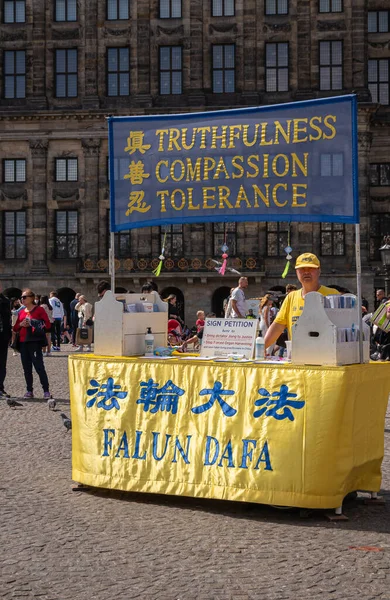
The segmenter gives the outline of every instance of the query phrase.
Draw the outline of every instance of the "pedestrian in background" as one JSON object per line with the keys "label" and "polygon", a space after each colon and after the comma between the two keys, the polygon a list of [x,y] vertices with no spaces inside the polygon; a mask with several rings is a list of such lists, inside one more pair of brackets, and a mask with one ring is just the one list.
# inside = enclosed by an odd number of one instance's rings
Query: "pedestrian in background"
{"label": "pedestrian in background", "polygon": [[33,388],[33,374],[32,367],[34,367],[38,375],[44,392],[43,397],[46,399],[51,398],[48,379],[43,360],[42,345],[40,341],[28,340],[28,329],[31,328],[31,320],[34,319],[44,322],[46,330],[50,329],[50,322],[45,309],[41,306],[37,306],[34,302],[35,295],[30,288],[23,291],[21,298],[23,304],[23,308],[18,314],[18,319],[13,328],[15,332],[19,332],[20,340],[20,350],[27,390],[24,396],[26,400],[34,397]]}
{"label": "pedestrian in background", "polygon": [[[80,295],[78,304],[76,305],[75,309],[78,313],[79,317],[79,328],[86,328],[92,330],[93,322],[92,315],[93,317],[93,308],[84,295]],[[91,340],[86,347],[87,352],[92,350],[91,346],[92,336],[92,335],[90,336]],[[77,348],[77,350],[82,351],[84,346],[80,344]]]}
{"label": "pedestrian in background", "polygon": [[[11,298],[10,302],[11,316],[11,323],[12,329],[15,324],[17,320],[18,312],[23,308],[19,299],[14,297],[15,298]],[[14,344],[16,335],[13,331],[12,334],[12,338],[11,347],[14,347]],[[17,356],[18,352],[14,349],[13,352],[13,356]]]}
{"label": "pedestrian in background", "polygon": [[70,306],[70,323],[72,330],[72,345],[75,346],[76,344],[76,335],[78,324],[79,317],[78,316],[78,311],[76,311],[76,305],[78,304],[81,293],[76,293],[75,298],[71,301]]}
{"label": "pedestrian in background", "polygon": [[97,292],[99,299],[102,299],[107,290],[111,290],[111,285],[108,281],[104,280],[103,280],[99,282],[97,286]]}
{"label": "pedestrian in background", "polygon": [[248,286],[248,281],[247,277],[240,277],[238,282],[238,286],[233,291],[231,295],[231,318],[245,318],[247,313],[247,306],[246,299],[244,291]]}
{"label": "pedestrian in background", "polygon": [[2,287],[0,287],[0,397],[6,398],[10,396],[4,391],[4,383],[6,375],[6,368],[8,353],[8,349],[11,338],[11,311],[9,299],[4,296],[2,292]]}
{"label": "pedestrian in background", "polygon": [[49,301],[53,310],[52,314],[53,318],[53,322],[51,327],[51,331],[52,351],[60,351],[61,341],[61,326],[64,315],[64,308],[62,303],[59,299],[56,291],[51,291]]}
{"label": "pedestrian in background", "polygon": [[47,295],[40,296],[40,301],[39,305],[44,309],[47,315],[50,322],[50,328],[46,329],[47,345],[42,348],[43,352],[46,357],[50,356],[51,350],[51,328],[54,321],[53,314],[53,310],[50,303]]}

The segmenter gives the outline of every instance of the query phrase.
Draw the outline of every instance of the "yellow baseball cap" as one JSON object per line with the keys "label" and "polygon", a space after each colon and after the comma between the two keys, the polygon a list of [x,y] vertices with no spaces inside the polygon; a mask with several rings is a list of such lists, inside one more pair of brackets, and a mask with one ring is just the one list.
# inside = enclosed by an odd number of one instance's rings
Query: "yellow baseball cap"
{"label": "yellow baseball cap", "polygon": [[314,254],[310,253],[304,253],[299,256],[296,260],[295,269],[301,268],[303,267],[316,268],[320,268],[320,262],[319,260]]}

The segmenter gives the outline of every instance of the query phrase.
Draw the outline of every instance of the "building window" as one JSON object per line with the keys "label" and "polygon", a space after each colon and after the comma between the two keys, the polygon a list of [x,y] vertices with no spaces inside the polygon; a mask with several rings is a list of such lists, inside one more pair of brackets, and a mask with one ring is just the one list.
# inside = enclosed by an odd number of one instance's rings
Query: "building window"
{"label": "building window", "polygon": [[373,59],[368,61],[368,84],[373,103],[379,103],[385,105],[389,105],[389,59]]}
{"label": "building window", "polygon": [[160,49],[160,95],[182,94],[182,46],[162,46]]}
{"label": "building window", "polygon": [[342,65],[343,61],[343,47],[341,41],[324,41],[320,43],[320,90],[338,90],[342,89],[343,83]]}
{"label": "building window", "polygon": [[343,256],[345,253],[345,226],[341,223],[321,223],[321,233],[320,252],[322,256]]}
{"label": "building window", "polygon": [[78,158],[56,158],[55,163],[55,181],[78,181]]}
{"label": "building window", "polygon": [[324,153],[320,155],[320,173],[322,177],[338,177],[343,176],[343,153]]}
{"label": "building window", "polygon": [[235,91],[235,48],[234,44],[225,44],[223,45],[213,45],[212,49],[213,93],[230,93]]}
{"label": "building window", "polygon": [[223,254],[222,247],[225,243],[228,248],[227,254],[231,257],[237,256],[237,222],[222,223],[216,222],[218,223],[213,223],[213,235],[214,257],[219,257]]}
{"label": "building window", "polygon": [[289,84],[288,65],[288,43],[266,43],[266,92],[279,92],[288,91]]}
{"label": "building window", "polygon": [[235,0],[212,0],[212,16],[234,16],[235,12]]}
{"label": "building window", "polygon": [[5,211],[3,221],[3,255],[4,259],[22,259],[26,258],[26,211]]}
{"label": "building window", "polygon": [[19,98],[25,98],[26,94],[25,92],[26,82],[26,53],[23,49],[16,51],[4,51],[4,95],[6,99]]}
{"label": "building window", "polygon": [[129,48],[107,48],[107,92],[108,96],[128,96],[130,92],[129,87],[130,73],[129,52]]}
{"label": "building window", "polygon": [[77,71],[78,67],[78,60],[77,49],[66,49],[62,50],[57,49],[55,54],[56,92],[56,97],[59,98],[69,97],[67,98],[77,97],[78,93]]}
{"label": "building window", "polygon": [[343,12],[343,0],[319,0],[319,12],[322,13],[338,13]]}
{"label": "building window", "polygon": [[266,0],[265,5],[265,15],[281,15],[288,14],[289,9],[288,0]]}
{"label": "building window", "polygon": [[107,0],[107,20],[129,20],[129,0]]}
{"label": "building window", "polygon": [[389,32],[389,11],[368,11],[368,33],[376,33]]}
{"label": "building window", "polygon": [[25,0],[4,0],[3,8],[4,12],[4,23],[25,23]]}
{"label": "building window", "polygon": [[288,247],[288,241],[289,237],[290,227],[288,222],[267,222],[266,227],[267,225],[267,256],[281,256],[285,257],[286,255],[284,248]]}
{"label": "building window", "polygon": [[[125,175],[129,173],[129,161],[127,158],[123,159],[123,158],[117,159],[119,158],[114,158],[113,164],[114,168],[114,181],[123,180]],[[110,181],[110,161],[108,156],[107,159],[107,181]]]}
{"label": "building window", "polygon": [[9,183],[26,182],[26,159],[3,159],[3,183]]}
{"label": "building window", "polygon": [[[131,231],[127,231],[125,232],[118,232],[114,234],[115,246],[115,258],[124,259],[131,257]],[[110,240],[110,235],[111,231],[110,226],[110,211],[108,208],[107,213],[107,233],[106,237],[107,241],[107,256],[109,256]]]}
{"label": "building window", "polygon": [[77,21],[77,0],[55,0],[55,22],[73,21]]}
{"label": "building window", "polygon": [[78,258],[78,215],[77,211],[71,210],[56,210],[56,229],[55,233],[56,243],[56,258],[64,259],[69,258]]}
{"label": "building window", "polygon": [[160,18],[181,18],[182,14],[182,4],[181,0],[160,0],[160,4],[159,13]]}
{"label": "building window", "polygon": [[375,187],[386,186],[390,186],[390,163],[377,163],[375,164],[370,164],[370,168],[369,175],[370,186]]}
{"label": "building window", "polygon": [[160,236],[161,248],[164,241],[165,236],[165,255],[168,257],[179,257],[183,256],[183,228],[182,224],[175,224],[171,225],[165,225],[160,227]]}
{"label": "building window", "polygon": [[375,260],[381,260],[379,249],[383,244],[384,237],[390,236],[390,213],[381,213],[379,214],[371,214],[370,219],[370,259]]}

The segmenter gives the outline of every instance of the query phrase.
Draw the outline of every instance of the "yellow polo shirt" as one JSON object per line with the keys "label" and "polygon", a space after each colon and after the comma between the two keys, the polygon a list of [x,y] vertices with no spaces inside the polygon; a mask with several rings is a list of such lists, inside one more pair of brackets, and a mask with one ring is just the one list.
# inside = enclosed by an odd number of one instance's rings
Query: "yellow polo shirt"
{"label": "yellow polo shirt", "polygon": [[[292,327],[297,321],[303,310],[304,306],[305,300],[302,296],[302,290],[300,289],[289,293],[284,300],[280,310],[275,318],[274,322],[284,325],[288,330],[289,338],[291,341],[292,333]],[[340,293],[336,289],[327,287],[321,285],[317,291],[324,296],[338,294]]]}

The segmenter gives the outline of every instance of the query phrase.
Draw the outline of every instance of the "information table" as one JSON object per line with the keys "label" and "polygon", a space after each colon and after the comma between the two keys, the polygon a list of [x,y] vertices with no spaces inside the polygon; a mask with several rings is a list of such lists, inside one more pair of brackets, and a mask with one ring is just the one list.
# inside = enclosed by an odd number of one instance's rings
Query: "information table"
{"label": "information table", "polygon": [[379,491],[381,483],[381,464],[384,452],[384,422],[390,387],[390,365],[386,363],[359,364],[341,367],[308,367],[280,364],[230,363],[180,359],[119,358],[76,354],[69,357],[72,428],[72,476],[75,481],[91,486],[130,491],[211,498],[310,508],[338,508],[347,493],[356,490]]}

